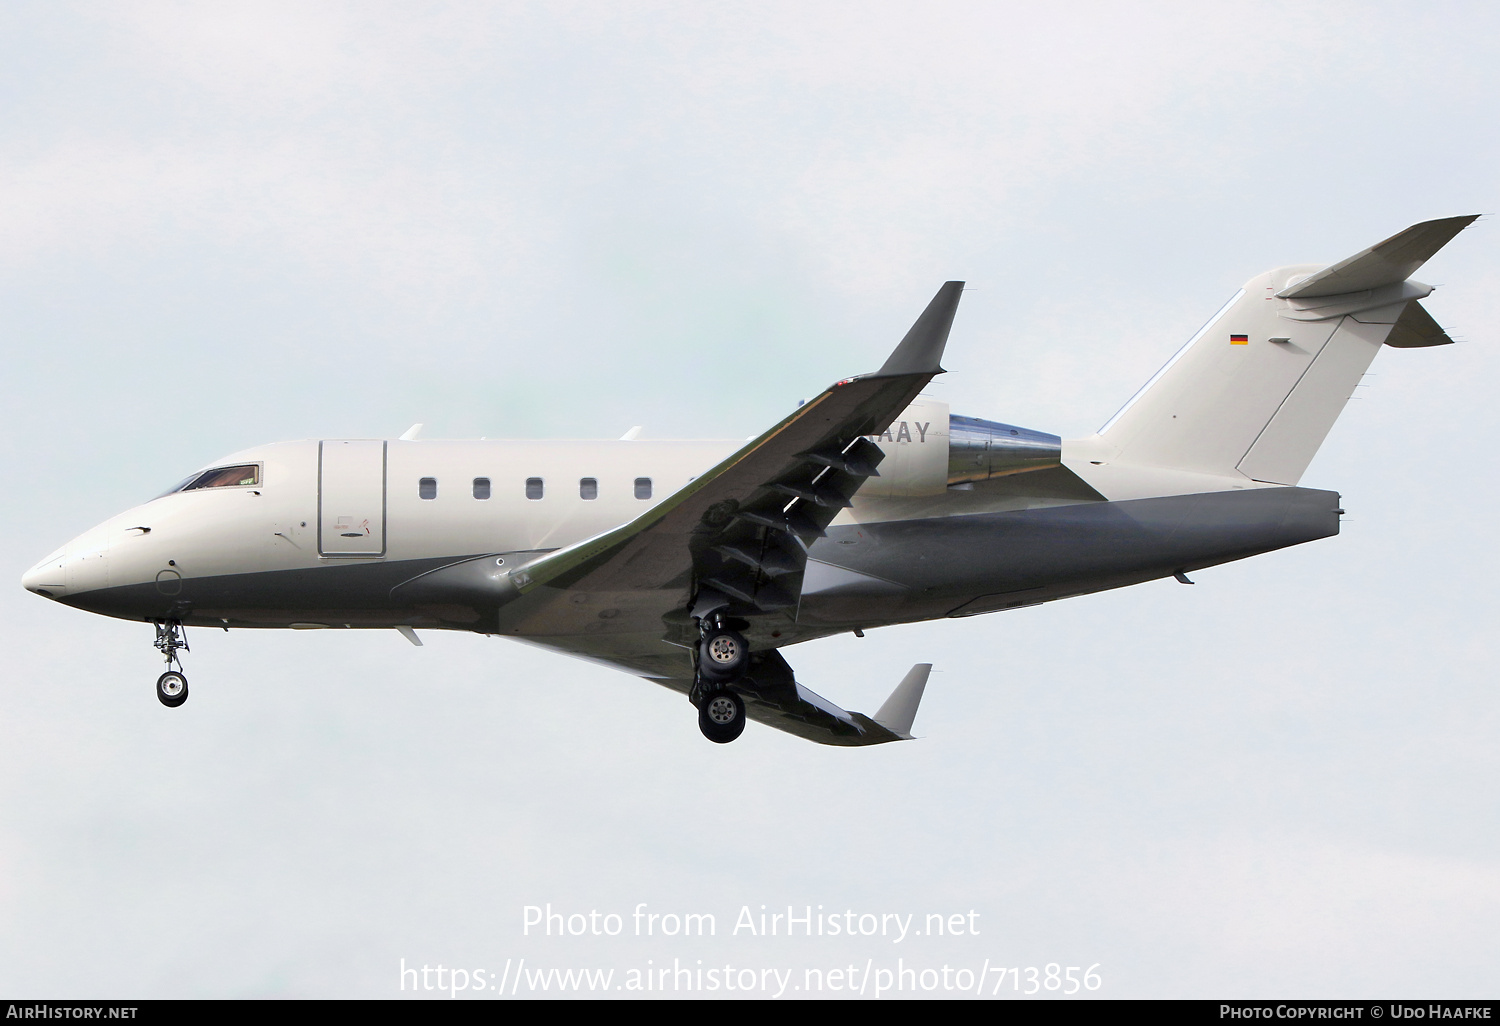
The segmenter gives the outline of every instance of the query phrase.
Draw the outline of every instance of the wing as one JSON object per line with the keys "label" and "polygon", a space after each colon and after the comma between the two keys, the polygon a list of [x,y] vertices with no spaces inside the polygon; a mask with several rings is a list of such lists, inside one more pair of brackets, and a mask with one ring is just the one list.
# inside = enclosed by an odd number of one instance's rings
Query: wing
{"label": "wing", "polygon": [[[750,716],[800,735],[839,744],[869,744],[902,736],[801,690],[775,648],[813,635],[795,630],[807,549],[876,469],[884,453],[867,436],[881,434],[937,373],[964,283],[950,281],[942,287],[878,372],[839,381],[711,469],[630,523],[536,559],[509,574],[505,590],[512,596],[498,610],[499,633],[632,670],[684,691],[691,687],[698,618],[714,615],[746,635],[758,659],[741,686]],[[870,740],[831,740],[848,728]]]}
{"label": "wing", "polygon": [[873,717],[846,711],[797,682],[791,669],[779,651],[754,654],[749,674],[737,687],[746,702],[746,714],[751,719],[817,743],[838,746],[864,746],[911,739],[910,730],[931,669],[931,664],[916,664],[907,674]]}

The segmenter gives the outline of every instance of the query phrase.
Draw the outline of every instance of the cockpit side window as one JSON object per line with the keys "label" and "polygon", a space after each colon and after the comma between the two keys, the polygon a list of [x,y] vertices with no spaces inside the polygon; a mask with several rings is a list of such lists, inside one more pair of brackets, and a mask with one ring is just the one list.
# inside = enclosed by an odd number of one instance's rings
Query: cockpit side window
{"label": "cockpit side window", "polygon": [[195,474],[181,481],[153,498],[159,498],[182,491],[186,486],[196,480],[200,475]]}
{"label": "cockpit side window", "polygon": [[226,487],[238,487],[255,486],[260,484],[260,466],[255,464],[211,469],[197,476],[181,487],[181,491]]}

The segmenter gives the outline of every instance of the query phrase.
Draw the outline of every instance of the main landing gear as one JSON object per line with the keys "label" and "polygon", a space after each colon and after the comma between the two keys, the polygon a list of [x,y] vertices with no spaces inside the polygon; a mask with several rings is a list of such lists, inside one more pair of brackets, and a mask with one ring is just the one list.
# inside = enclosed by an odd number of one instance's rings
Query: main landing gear
{"label": "main landing gear", "polygon": [[699,675],[709,682],[725,684],[735,682],[743,676],[749,661],[749,645],[745,638],[737,632],[720,626],[713,626],[703,631],[699,647]]}
{"label": "main landing gear", "polygon": [[728,743],[738,738],[744,729],[746,716],[743,700],[734,692],[724,688],[710,693],[701,702],[699,708],[699,726],[705,737],[716,743]]}
{"label": "main landing gear", "polygon": [[168,669],[157,679],[156,692],[159,701],[165,706],[173,708],[183,705],[188,697],[188,683],[177,654],[179,650],[190,651],[184,629],[180,621],[153,621],[156,629],[155,647],[164,655]]}
{"label": "main landing gear", "polygon": [[715,618],[712,623],[705,620],[701,625],[701,639],[698,647],[697,676],[690,697],[699,710],[699,730],[711,741],[722,744],[735,740],[743,732],[746,718],[744,700],[728,686],[742,678],[749,665],[750,646],[744,637]]}

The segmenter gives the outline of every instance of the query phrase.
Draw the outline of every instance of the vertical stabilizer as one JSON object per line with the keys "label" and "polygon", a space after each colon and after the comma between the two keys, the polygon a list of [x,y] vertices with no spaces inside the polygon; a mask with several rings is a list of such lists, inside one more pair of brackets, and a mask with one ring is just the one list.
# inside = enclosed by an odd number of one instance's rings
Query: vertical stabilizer
{"label": "vertical stabilizer", "polygon": [[1064,453],[1068,465],[1106,495],[1129,498],[1131,478],[1138,492],[1149,478],[1154,495],[1270,484],[1295,485],[1383,343],[1407,347],[1439,345],[1451,340],[1417,302],[1433,289],[1406,278],[1475,217],[1467,216],[1422,223],[1337,264],[1282,267],[1253,278],[1096,435],[1069,444]]}

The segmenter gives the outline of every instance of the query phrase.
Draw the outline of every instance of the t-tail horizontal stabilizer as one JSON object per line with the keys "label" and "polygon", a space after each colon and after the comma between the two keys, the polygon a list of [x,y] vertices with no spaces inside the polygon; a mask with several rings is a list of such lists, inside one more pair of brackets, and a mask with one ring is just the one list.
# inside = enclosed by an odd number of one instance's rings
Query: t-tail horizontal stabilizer
{"label": "t-tail horizontal stabilizer", "polygon": [[1418,223],[1373,246],[1297,281],[1276,293],[1278,299],[1309,298],[1343,295],[1400,283],[1406,280],[1464,228],[1477,219],[1480,215],[1463,215]]}
{"label": "t-tail horizontal stabilizer", "polygon": [[913,666],[873,717],[845,710],[795,681],[790,667],[777,651],[752,655],[752,669],[735,688],[744,697],[748,718],[818,743],[839,746],[864,746],[912,739],[911,728],[933,664],[922,663]]}

